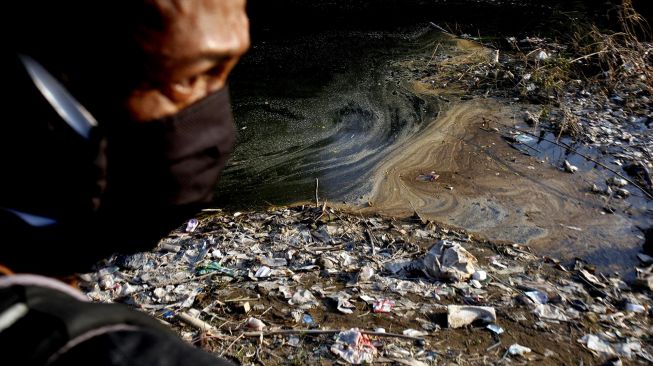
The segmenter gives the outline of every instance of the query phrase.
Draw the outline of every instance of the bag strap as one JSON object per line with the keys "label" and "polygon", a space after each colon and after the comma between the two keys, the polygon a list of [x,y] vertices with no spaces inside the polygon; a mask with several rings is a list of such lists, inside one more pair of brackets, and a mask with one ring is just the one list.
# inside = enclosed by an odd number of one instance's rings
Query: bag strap
{"label": "bag strap", "polygon": [[53,357],[94,336],[111,331],[147,329],[158,332],[171,333],[171,331],[152,318],[121,304],[104,304],[90,303],[83,294],[56,280],[34,275],[17,275],[0,278],[0,347],[16,356],[9,358],[24,360],[23,365],[44,365]]}

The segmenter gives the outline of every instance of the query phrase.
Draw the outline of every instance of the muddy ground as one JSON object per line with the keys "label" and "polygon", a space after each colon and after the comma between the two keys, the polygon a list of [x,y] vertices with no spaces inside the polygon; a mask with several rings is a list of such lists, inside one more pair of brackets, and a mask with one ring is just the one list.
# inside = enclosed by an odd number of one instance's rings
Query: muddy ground
{"label": "muddy ground", "polygon": [[[164,239],[155,252],[110,258],[98,272],[81,276],[89,297],[97,301],[127,303],[156,316],[197,346],[245,364],[279,365],[316,363],[329,364],[346,362],[332,350],[339,332],[355,328],[362,330],[414,336],[410,341],[386,336],[370,336],[374,351],[369,353],[375,363],[420,365],[443,364],[475,365],[505,363],[559,365],[598,364],[619,354],[624,364],[653,363],[651,337],[651,292],[630,287],[618,277],[607,277],[593,272],[595,267],[581,261],[568,264],[536,256],[523,246],[488,241],[471,236],[465,231],[414,218],[409,220],[353,215],[324,206],[281,208],[258,212],[234,213],[210,212]],[[472,254],[474,271],[486,271],[486,279],[433,277],[421,267],[427,252],[436,243],[460,244]],[[496,319],[479,320],[454,330],[447,319],[448,305],[488,306],[496,310]],[[588,335],[596,335],[607,348],[602,351],[580,343]],[[508,350],[514,343],[532,349],[523,355],[509,355]],[[392,307],[378,313],[374,301],[392,301]],[[501,335],[487,329],[488,324],[501,327]],[[202,320],[200,326],[188,318]],[[319,331],[329,334],[310,334]]]}

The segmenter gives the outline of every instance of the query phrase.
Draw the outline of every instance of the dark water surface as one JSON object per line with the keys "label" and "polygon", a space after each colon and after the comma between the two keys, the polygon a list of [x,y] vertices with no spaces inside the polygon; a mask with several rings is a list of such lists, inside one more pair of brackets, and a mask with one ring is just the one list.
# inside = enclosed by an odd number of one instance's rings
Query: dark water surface
{"label": "dark water surface", "polygon": [[314,196],[315,178],[319,179],[320,194],[330,199],[345,200],[354,199],[369,188],[366,178],[377,163],[401,142],[415,134],[439,113],[437,99],[417,96],[406,89],[408,71],[396,62],[413,57],[428,57],[440,35],[428,27],[392,32],[368,31],[336,31],[288,39],[277,39],[258,43],[240,66],[232,82],[234,114],[239,130],[238,146],[220,184],[218,204],[230,206],[280,204],[308,199]]}
{"label": "dark water surface", "polygon": [[579,0],[570,1],[414,0],[319,0],[308,2],[297,0],[249,0],[248,7],[252,28],[252,47],[231,76],[231,87],[235,117],[239,130],[238,146],[218,189],[217,204],[235,208],[268,206],[310,199],[314,196],[315,178],[320,179],[320,193],[332,200],[352,200],[369,190],[369,170],[403,140],[413,135],[436,116],[440,108],[437,99],[420,96],[407,90],[405,83],[411,80],[410,70],[401,66],[401,61],[413,58],[430,58],[435,46],[442,36],[427,24],[432,21],[458,33],[466,33],[499,40],[506,36],[548,33],[553,34],[562,29],[561,24],[576,16],[591,17],[606,13],[609,5]]}

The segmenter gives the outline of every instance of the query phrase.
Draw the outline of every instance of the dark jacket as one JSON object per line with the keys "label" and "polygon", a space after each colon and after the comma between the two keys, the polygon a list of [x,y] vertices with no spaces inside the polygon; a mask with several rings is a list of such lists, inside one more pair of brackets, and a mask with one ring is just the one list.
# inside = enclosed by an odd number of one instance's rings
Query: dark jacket
{"label": "dark jacket", "polygon": [[32,275],[0,276],[0,341],[3,351],[3,365],[38,366],[90,365],[105,366],[141,366],[146,365],[169,366],[189,365],[196,366],[227,366],[231,363],[194,348],[178,339],[176,335],[156,320],[119,304],[96,304],[88,302],[83,294],[53,279]]}

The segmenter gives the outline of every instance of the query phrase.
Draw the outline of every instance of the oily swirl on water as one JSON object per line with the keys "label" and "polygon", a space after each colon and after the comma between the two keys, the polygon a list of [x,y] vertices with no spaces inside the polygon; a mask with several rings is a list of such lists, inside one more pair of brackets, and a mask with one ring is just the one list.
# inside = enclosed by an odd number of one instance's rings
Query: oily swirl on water
{"label": "oily swirl on water", "polygon": [[[438,103],[426,102],[423,98],[402,90],[395,85],[380,83],[373,79],[356,84],[356,89],[351,90],[351,79],[342,77],[315,97],[299,100],[270,100],[268,107],[239,105],[235,112],[237,122],[245,124],[246,129],[240,131],[240,140],[232,163],[225,175],[221,190],[237,192],[257,191],[277,184],[279,195],[268,196],[266,200],[279,201],[304,197],[311,197],[316,176],[320,181],[320,192],[327,198],[352,199],[369,190],[371,182],[369,178],[377,164],[402,142],[415,135],[423,128],[424,120],[432,119],[437,113]],[[286,194],[295,187],[298,191]]]}
{"label": "oily swirl on water", "polygon": [[[594,171],[571,175],[533,157],[526,156],[513,149],[500,137],[481,128],[488,121],[504,124],[513,124],[514,108],[487,99],[454,104],[423,131],[381,162],[373,179],[375,183],[367,198],[373,205],[362,211],[379,212],[395,216],[407,216],[416,211],[421,217],[464,228],[492,239],[529,244],[542,253],[552,254],[565,258],[584,256],[613,269],[622,268],[630,261],[626,255],[615,259],[609,252],[617,247],[627,251],[638,246],[638,240],[633,234],[635,221],[621,215],[600,215],[605,203],[595,195],[588,194],[586,190],[587,182],[596,179]],[[426,182],[416,179],[417,175],[432,172],[440,176],[435,182]]]}

